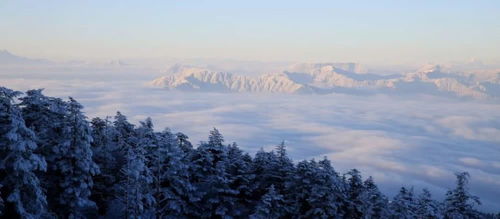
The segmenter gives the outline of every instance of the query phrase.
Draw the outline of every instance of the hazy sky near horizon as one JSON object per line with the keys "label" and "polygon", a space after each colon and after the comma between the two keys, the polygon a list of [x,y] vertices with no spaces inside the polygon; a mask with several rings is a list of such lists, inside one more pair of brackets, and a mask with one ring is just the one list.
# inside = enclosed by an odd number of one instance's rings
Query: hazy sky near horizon
{"label": "hazy sky near horizon", "polygon": [[326,1],[228,1],[124,1],[46,1],[2,0],[0,4],[0,49],[6,49],[14,53],[32,57],[55,59],[104,58],[153,58],[164,57],[187,58],[222,58],[263,61],[348,61],[367,63],[404,64],[430,62],[464,61],[473,58],[489,63],[500,63],[500,1],[461,1]]}

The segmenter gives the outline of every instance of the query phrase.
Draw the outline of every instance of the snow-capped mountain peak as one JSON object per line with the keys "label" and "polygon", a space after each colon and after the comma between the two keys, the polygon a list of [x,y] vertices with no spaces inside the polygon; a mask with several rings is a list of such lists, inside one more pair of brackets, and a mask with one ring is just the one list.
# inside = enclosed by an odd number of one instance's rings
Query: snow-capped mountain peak
{"label": "snow-capped mountain peak", "polygon": [[392,75],[386,76],[367,73],[360,73],[354,72],[360,69],[355,63],[328,63],[308,64],[296,64],[279,73],[264,74],[256,77],[252,77],[228,72],[213,71],[209,69],[182,65],[175,65],[166,71],[166,75],[151,81],[152,86],[188,91],[225,92],[260,92],[283,93],[326,93],[339,92],[356,93],[369,91],[374,93],[419,94],[450,95],[462,97],[484,98],[490,96],[500,96],[496,93],[500,88],[498,81],[477,81],[472,77],[454,73],[442,72],[441,65],[427,65],[414,72],[398,75]]}

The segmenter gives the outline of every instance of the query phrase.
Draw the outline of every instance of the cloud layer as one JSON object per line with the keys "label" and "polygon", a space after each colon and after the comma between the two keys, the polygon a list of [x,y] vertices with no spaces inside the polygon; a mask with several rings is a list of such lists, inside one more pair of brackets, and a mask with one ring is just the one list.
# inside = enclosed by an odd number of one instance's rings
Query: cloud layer
{"label": "cloud layer", "polygon": [[44,87],[46,94],[62,97],[72,96],[84,104],[88,117],[113,115],[118,109],[135,122],[151,116],[158,130],[166,127],[186,133],[194,143],[205,140],[210,129],[216,126],[224,135],[228,143],[235,141],[245,150],[253,153],[262,148],[270,150],[283,139],[287,142],[290,155],[296,160],[329,157],[338,171],[343,172],[351,168],[359,168],[365,176],[372,175],[386,193],[392,195],[403,185],[415,185],[417,190],[426,186],[440,199],[446,190],[454,185],[454,171],[469,171],[472,177],[471,186],[472,192],[482,198],[484,209],[500,209],[500,104],[489,102],[454,100],[423,96],[412,98],[390,97],[382,95],[358,96],[337,94],[323,95],[247,94],[185,93],[145,87],[143,81],[134,80],[100,81],[94,77],[89,78],[48,80],[4,74],[0,79],[0,85],[20,90]]}

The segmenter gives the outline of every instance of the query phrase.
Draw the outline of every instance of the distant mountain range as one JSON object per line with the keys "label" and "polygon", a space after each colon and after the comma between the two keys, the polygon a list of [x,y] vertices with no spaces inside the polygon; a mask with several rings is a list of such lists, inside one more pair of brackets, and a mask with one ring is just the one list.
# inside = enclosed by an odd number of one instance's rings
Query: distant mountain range
{"label": "distant mountain range", "polygon": [[121,67],[128,66],[129,64],[120,59],[116,59],[98,62],[95,62],[78,60],[55,62],[44,59],[37,59],[20,56],[12,53],[6,50],[0,50],[0,66],[48,66],[46,65],[53,66],[61,66],[66,67],[70,66],[75,67]]}
{"label": "distant mountain range", "polygon": [[[185,65],[175,65],[167,70],[164,75],[152,81],[151,85],[173,90],[208,92],[249,92],[272,93],[311,94],[345,93],[352,94],[371,94],[384,93],[402,95],[424,94],[482,99],[487,98],[500,98],[500,69],[478,70],[466,70],[469,72],[461,72],[454,68],[442,68],[438,65],[428,65],[412,72],[386,75],[369,73],[361,66],[355,63],[302,63],[284,67],[280,73],[252,74],[240,74],[224,71],[214,70],[210,67],[197,67]],[[55,65],[76,67],[86,69],[90,67],[122,68],[130,65],[120,60],[112,60],[108,62],[98,63],[79,61],[74,61],[58,63],[42,59],[33,59],[15,55],[5,50],[0,50],[0,66],[50,66]],[[482,63],[475,61],[473,65],[481,67]]]}
{"label": "distant mountain range", "polygon": [[14,65],[33,64],[46,64],[50,63],[49,61],[41,59],[34,59],[18,56],[13,54],[6,50],[0,50],[0,64],[5,65]]}
{"label": "distant mountain range", "polygon": [[359,65],[352,63],[321,63],[319,64],[298,64],[291,66],[281,73],[264,74],[256,77],[252,77],[225,72],[213,71],[209,69],[179,65],[175,65],[167,71],[165,76],[160,77],[152,81],[150,85],[175,90],[210,92],[256,92],[314,94],[343,93],[357,94],[372,93],[415,94],[427,94],[477,98],[500,97],[500,70],[486,75],[478,75],[474,73],[458,73],[442,71],[440,65],[433,65],[425,66],[415,72],[387,75],[364,73]]}

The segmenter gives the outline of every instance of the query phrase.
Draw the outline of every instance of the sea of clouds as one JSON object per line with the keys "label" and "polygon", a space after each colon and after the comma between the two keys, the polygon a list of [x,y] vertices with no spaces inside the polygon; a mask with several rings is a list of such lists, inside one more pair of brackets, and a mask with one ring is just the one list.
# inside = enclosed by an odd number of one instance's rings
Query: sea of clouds
{"label": "sea of clouds", "polygon": [[0,85],[23,91],[28,89],[45,88],[44,94],[64,98],[72,96],[82,103],[88,118],[112,116],[119,110],[135,123],[148,117],[152,118],[158,131],[168,126],[172,131],[186,133],[194,144],[206,140],[209,130],[216,126],[223,134],[227,143],[237,142],[240,147],[252,154],[261,149],[271,150],[284,139],[290,155],[295,160],[329,157],[337,170],[342,173],[351,168],[358,168],[365,177],[372,175],[385,193],[391,196],[397,192],[400,186],[414,186],[417,193],[424,187],[430,189],[437,199],[443,198],[446,190],[455,186],[454,171],[468,171],[471,175],[471,192],[481,197],[484,210],[500,210],[500,103],[486,100],[480,101],[428,96],[403,97],[379,95],[348,95],[340,94],[318,95],[255,94],[245,93],[228,94],[216,93],[186,93],[145,86],[147,82],[158,75],[152,74],[93,69],[65,72],[69,69],[55,69],[38,73],[33,70],[0,69]]}

